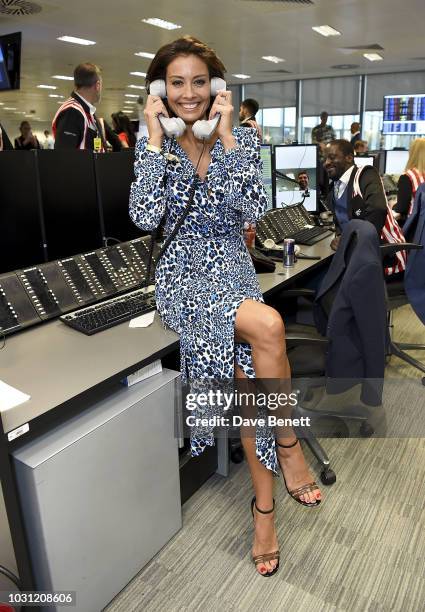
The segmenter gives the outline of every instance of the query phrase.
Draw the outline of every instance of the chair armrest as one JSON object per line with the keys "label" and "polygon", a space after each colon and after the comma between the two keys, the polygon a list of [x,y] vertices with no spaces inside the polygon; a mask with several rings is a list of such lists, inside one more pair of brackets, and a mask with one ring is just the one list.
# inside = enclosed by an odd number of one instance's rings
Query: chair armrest
{"label": "chair armrest", "polygon": [[399,243],[395,244],[389,244],[381,245],[380,248],[382,258],[393,255],[397,252],[402,251],[420,250],[424,247],[422,245],[413,243]]}
{"label": "chair armrest", "polygon": [[316,293],[316,291],[312,289],[300,288],[298,289],[290,289],[282,291],[279,295],[284,298],[300,297],[304,297],[309,299],[314,300]]}
{"label": "chair armrest", "polygon": [[292,347],[299,346],[323,346],[323,347],[327,346],[329,342],[327,338],[322,338],[307,336],[295,335],[297,334],[291,335],[289,332],[286,336],[286,343]]}

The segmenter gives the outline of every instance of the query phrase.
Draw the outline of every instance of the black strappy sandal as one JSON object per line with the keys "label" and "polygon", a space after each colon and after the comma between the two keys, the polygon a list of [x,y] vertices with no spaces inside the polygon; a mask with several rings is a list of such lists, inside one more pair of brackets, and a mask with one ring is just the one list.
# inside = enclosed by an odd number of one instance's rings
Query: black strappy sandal
{"label": "black strappy sandal", "polygon": [[[290,491],[287,486],[285,477],[282,468],[281,469],[286,488],[288,493],[295,501],[304,506],[309,507],[317,507],[321,503],[321,499],[311,503],[304,501],[300,499],[301,495],[319,490],[320,491],[319,487],[315,481],[308,483]],[[289,445],[283,445],[276,441],[277,446],[284,448],[290,448],[294,447],[298,442],[299,444],[299,439],[296,439],[295,442]],[[277,455],[278,458],[278,452]]]}
{"label": "black strappy sandal", "polygon": [[[253,562],[256,566],[263,563],[277,559],[277,563],[274,569],[270,572],[264,573],[257,572],[260,576],[268,577],[272,576],[278,571],[279,567],[280,552],[278,550],[271,553],[267,553],[258,555],[252,557]],[[258,508],[256,504],[256,497],[253,497],[251,504],[251,512],[254,520],[254,506],[256,511],[262,514],[269,514],[273,512],[275,508],[275,501],[273,498],[273,509],[265,511]]]}

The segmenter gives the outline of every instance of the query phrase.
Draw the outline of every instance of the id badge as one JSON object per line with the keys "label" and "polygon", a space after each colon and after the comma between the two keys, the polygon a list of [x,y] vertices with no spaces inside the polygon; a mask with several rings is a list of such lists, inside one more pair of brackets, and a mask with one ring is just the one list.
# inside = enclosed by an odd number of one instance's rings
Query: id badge
{"label": "id badge", "polygon": [[101,138],[97,137],[95,137],[93,143],[95,153],[96,152],[100,152],[102,148],[102,142]]}

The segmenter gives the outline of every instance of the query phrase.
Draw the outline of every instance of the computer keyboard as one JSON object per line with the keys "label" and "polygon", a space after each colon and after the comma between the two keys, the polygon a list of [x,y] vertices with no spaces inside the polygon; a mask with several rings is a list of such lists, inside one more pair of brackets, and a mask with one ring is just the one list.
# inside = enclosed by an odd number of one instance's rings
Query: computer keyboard
{"label": "computer keyboard", "polygon": [[112,298],[101,303],[78,310],[60,317],[60,320],[71,327],[87,335],[91,335],[133,318],[149,312],[156,308],[154,292],[147,293],[145,289],[140,289],[117,297]]}
{"label": "computer keyboard", "polygon": [[317,226],[304,228],[286,237],[294,239],[297,244],[306,245],[312,245],[325,238],[333,234],[333,232],[328,228]]}

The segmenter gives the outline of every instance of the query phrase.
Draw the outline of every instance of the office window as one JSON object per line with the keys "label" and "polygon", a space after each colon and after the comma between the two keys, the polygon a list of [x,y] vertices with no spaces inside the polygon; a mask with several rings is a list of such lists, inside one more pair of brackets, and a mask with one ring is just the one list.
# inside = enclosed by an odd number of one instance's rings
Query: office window
{"label": "office window", "polygon": [[398,94],[421,94],[425,93],[425,71],[419,71],[417,72],[412,72],[368,75],[366,78],[366,101],[365,108],[369,110],[383,110],[383,99],[385,95]]}
{"label": "office window", "polygon": [[274,144],[291,143],[295,140],[296,107],[290,107],[288,108],[265,108],[260,110],[257,115],[257,120],[262,129],[264,143]]}
{"label": "office window", "polygon": [[227,90],[232,92],[232,104],[234,108],[233,121],[234,126],[239,126],[239,111],[241,100],[241,85],[228,85]]}
{"label": "office window", "polygon": [[376,150],[382,148],[384,144],[381,140],[381,135],[383,115],[383,111],[365,111],[362,131],[363,139],[367,141],[370,150]]}
{"label": "office window", "polygon": [[[359,121],[359,114],[352,114],[348,115],[330,115],[327,123],[333,127],[337,139],[345,139],[350,140],[351,136],[350,127],[352,122]],[[302,117],[301,122],[301,126],[302,142],[309,145],[312,141],[311,134],[314,127],[320,123],[320,116],[310,117]]]}
{"label": "office window", "polygon": [[296,81],[283,81],[279,82],[273,82],[253,84],[243,84],[243,99],[252,98],[256,100],[259,104],[260,108],[278,108],[295,107],[296,103]]}
{"label": "office window", "polygon": [[302,88],[301,113],[302,117],[310,117],[319,116],[322,111],[327,111],[330,116],[351,115],[355,115],[359,113],[360,109],[360,76],[348,76],[346,77],[335,77],[312,79],[307,79],[302,81]]}

